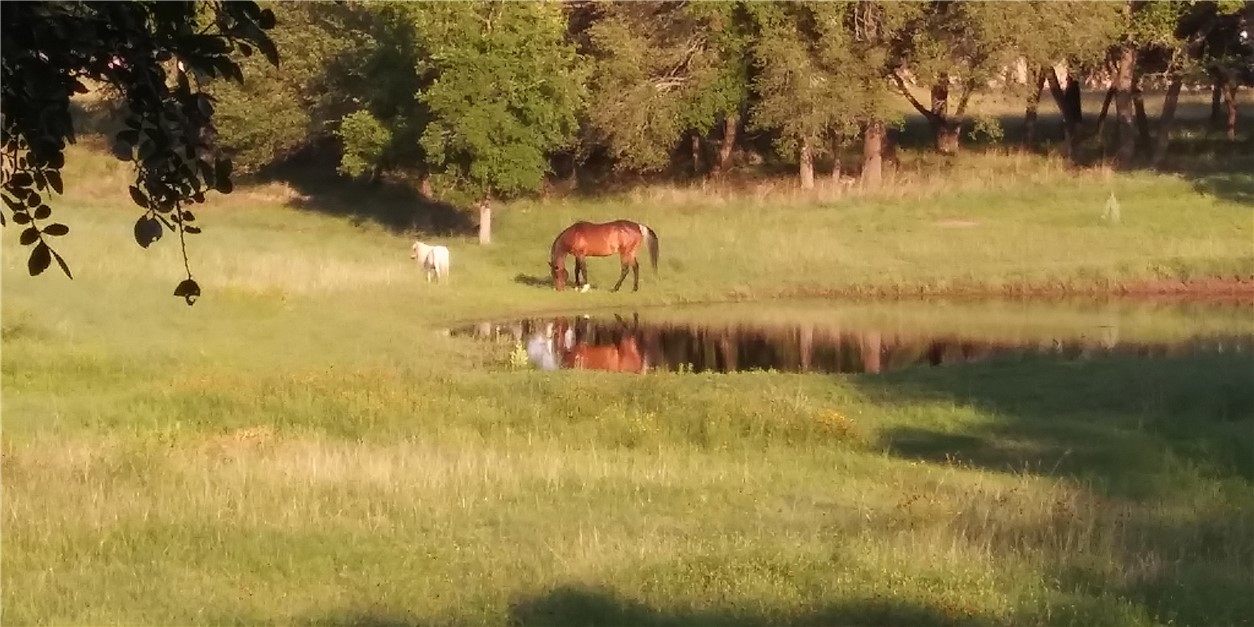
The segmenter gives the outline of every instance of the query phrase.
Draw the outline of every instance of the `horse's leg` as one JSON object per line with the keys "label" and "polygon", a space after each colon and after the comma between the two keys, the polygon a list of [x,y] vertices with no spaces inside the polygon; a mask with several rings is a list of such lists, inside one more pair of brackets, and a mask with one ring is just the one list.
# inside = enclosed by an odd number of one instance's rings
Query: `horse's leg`
{"label": "horse's leg", "polygon": [[[580,256],[576,258],[576,265],[577,275],[576,282],[578,286],[588,285],[590,281],[588,274],[587,256]],[[582,280],[579,279],[581,275]]]}
{"label": "horse's leg", "polygon": [[611,291],[617,292],[626,278],[630,269],[630,265],[624,261],[621,265],[621,270],[620,277]]}
{"label": "horse's leg", "polygon": [[633,259],[631,268],[633,273],[633,292],[638,291],[639,285],[639,264],[638,260]]}

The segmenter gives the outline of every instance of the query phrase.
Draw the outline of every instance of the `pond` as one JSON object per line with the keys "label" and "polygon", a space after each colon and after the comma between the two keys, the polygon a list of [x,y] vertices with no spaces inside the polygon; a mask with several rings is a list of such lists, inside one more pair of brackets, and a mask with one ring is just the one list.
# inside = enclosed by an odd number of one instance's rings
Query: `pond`
{"label": "pond", "polygon": [[671,307],[555,315],[468,324],[449,330],[453,336],[467,336],[512,346],[535,367],[546,370],[589,369],[641,373],[656,370],[689,372],[769,370],[789,372],[876,373],[919,367],[947,367],[973,363],[1028,359],[1081,360],[1118,356],[1149,359],[1205,353],[1239,353],[1254,356],[1254,308],[1250,302],[1158,302],[904,301],[883,303],[816,301],[782,302]]}

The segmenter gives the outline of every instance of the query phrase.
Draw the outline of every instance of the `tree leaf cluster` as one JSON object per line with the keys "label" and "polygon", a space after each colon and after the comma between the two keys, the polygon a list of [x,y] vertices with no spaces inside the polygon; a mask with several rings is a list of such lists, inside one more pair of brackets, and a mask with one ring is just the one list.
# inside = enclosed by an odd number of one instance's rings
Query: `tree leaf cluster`
{"label": "tree leaf cluster", "polygon": [[[274,13],[251,2],[204,2],[17,2],[0,4],[2,71],[0,75],[3,156],[0,192],[14,222],[24,227],[18,242],[32,247],[27,267],[32,275],[43,273],[54,259],[66,275],[73,277],[65,260],[51,247],[50,239],[70,232],[64,224],[47,222],[52,216],[49,195],[62,193],[65,145],[75,141],[69,98],[87,92],[86,81],[107,85],[126,102],[125,128],[115,136],[117,157],[133,163],[132,201],[144,210],[135,227],[136,240],[145,247],[160,238],[164,228],[183,236],[200,232],[188,206],[204,202],[207,191],[231,192],[232,161],[218,150],[214,121],[215,99],[201,88],[203,82],[215,79],[243,81],[236,57],[258,51],[273,64],[279,63],[278,51],[265,33],[276,25]],[[197,291],[181,287],[176,293],[191,304]],[[183,247],[186,282],[194,283]]]}

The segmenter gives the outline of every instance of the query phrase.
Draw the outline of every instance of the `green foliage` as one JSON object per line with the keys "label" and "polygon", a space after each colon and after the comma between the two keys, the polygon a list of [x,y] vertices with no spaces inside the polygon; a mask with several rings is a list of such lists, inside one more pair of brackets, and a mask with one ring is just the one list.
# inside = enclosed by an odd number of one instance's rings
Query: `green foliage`
{"label": "green foliage", "polygon": [[990,142],[1000,142],[1004,137],[1004,130],[997,117],[985,115],[977,115],[972,118],[973,125],[970,134],[973,139],[977,139],[982,136]]}
{"label": "green foliage", "polygon": [[239,172],[252,172],[289,156],[326,137],[340,116],[355,107],[344,85],[370,42],[356,10],[351,7],[328,3],[267,2],[278,18],[278,24],[271,34],[276,46],[285,52],[282,68],[266,64],[257,57],[243,59],[241,65],[249,79],[242,83],[214,81],[207,87],[218,102],[217,117],[222,146],[230,154]]}
{"label": "green foliage", "polygon": [[367,111],[358,111],[343,118],[337,133],[343,144],[343,151],[339,171],[349,176],[358,177],[372,171],[375,165],[383,160],[384,152],[392,141],[392,131]]}
{"label": "green foliage", "polygon": [[420,142],[428,164],[437,172],[450,177],[479,196],[511,196],[539,189],[548,170],[547,152],[569,145],[576,136],[578,112],[586,95],[583,68],[572,45],[564,41],[566,24],[559,5],[545,3],[485,2],[472,4],[432,3],[397,6],[410,14],[415,29],[428,54],[419,61],[418,70],[431,78],[430,86],[417,96],[433,116],[422,133]]}
{"label": "green foliage", "polygon": [[685,133],[707,134],[720,116],[737,116],[749,93],[747,50],[750,42],[743,2],[700,2],[681,5],[656,3],[605,3],[598,20],[587,30],[589,56],[594,57],[587,117],[594,138],[606,146],[620,170],[654,172],[667,166],[675,147]]}
{"label": "green foliage", "polygon": [[[5,3],[0,13],[3,65],[2,90],[3,197],[15,223],[24,226],[19,242],[32,248],[27,267],[31,275],[41,274],[54,258],[68,277],[69,267],[46,239],[66,235],[69,228],[57,222],[40,227],[53,213],[43,196],[63,192],[64,147],[75,139],[69,107],[71,95],[88,92],[80,77],[110,86],[127,104],[126,128],[116,136],[116,156],[134,164],[135,178],[129,189],[133,201],[145,211],[134,227],[137,241],[144,248],[160,237],[165,227],[182,237],[199,232],[188,205],[204,202],[207,191],[231,192],[232,163],[216,152],[213,98],[201,89],[200,77],[220,77],[242,83],[243,75],[234,55],[248,55],[258,49],[272,65],[278,65],[278,52],[265,31],[275,27],[276,15],[252,2],[213,2],[198,3]],[[191,305],[200,293],[183,253],[187,277],[174,291]]]}
{"label": "green foliage", "polygon": [[790,156],[802,140],[809,142],[815,154],[821,154],[831,146],[825,139],[856,136],[868,123],[894,120],[897,116],[887,105],[889,84],[886,77],[896,64],[893,48],[899,32],[920,10],[910,3],[819,2],[811,3],[754,3],[750,11],[756,27],[752,54],[756,71],[753,86],[758,99],[751,112],[752,126],[779,131],[778,151]]}
{"label": "green foliage", "polygon": [[757,27],[757,35],[752,51],[756,71],[754,87],[759,99],[751,110],[752,126],[762,129],[777,129],[781,134],[776,146],[782,155],[794,154],[800,142],[816,144],[822,136],[854,132],[859,119],[858,92],[836,74],[852,59],[843,27],[846,16],[855,6],[850,3],[821,3],[807,4],[761,3],[752,5],[750,13]]}

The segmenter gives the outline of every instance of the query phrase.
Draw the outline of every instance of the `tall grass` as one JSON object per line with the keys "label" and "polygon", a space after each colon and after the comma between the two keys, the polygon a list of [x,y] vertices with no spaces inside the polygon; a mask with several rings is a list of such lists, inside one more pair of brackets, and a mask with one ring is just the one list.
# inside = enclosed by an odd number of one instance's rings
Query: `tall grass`
{"label": "tall grass", "polygon": [[[142,251],[128,238],[135,215],[111,181],[120,174],[85,151],[70,154],[69,195],[57,207],[73,230],[60,246],[77,278],[24,276],[24,249],[7,244],[2,250],[3,518],[2,623],[7,624],[602,624],[1237,625],[1254,613],[1246,588],[1254,570],[1253,397],[1248,391],[1249,355],[1227,354],[1144,363],[1116,357],[1080,365],[1035,361],[867,376],[550,373],[503,369],[497,348],[442,333],[453,321],[551,311],[752,298],[802,291],[935,288],[998,289],[1029,283],[1072,288],[1250,276],[1251,206],[1225,193],[1200,194],[1192,180],[1146,173],[1075,175],[1045,160],[974,155],[953,161],[947,178],[880,191],[750,196],[662,188],[609,198],[512,203],[499,212],[491,248],[452,236],[453,280],[428,286],[408,256],[408,233],[318,212],[318,200],[275,185],[242,189],[198,212],[206,232],[189,240],[192,266],[206,293],[192,309],[170,295],[182,260],[169,239]],[[605,293],[617,262],[592,261],[593,292],[558,294],[542,285],[550,237],[572,219],[636,218],[662,234],[661,271],[643,273],[641,292]],[[894,311],[898,321],[937,316],[953,327],[986,326],[1033,334],[1111,313],[923,303]],[[1150,317],[1117,307],[1114,314],[1133,336],[1164,337],[1241,326],[1240,311],[1213,318],[1200,306],[1194,312]],[[1112,189],[1124,207],[1121,225],[1102,223],[1101,212]],[[876,306],[845,303],[842,316],[882,321]],[[825,307],[793,305],[788,319],[826,316]]]}

